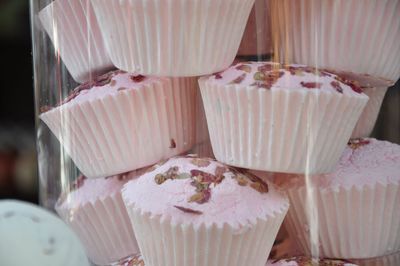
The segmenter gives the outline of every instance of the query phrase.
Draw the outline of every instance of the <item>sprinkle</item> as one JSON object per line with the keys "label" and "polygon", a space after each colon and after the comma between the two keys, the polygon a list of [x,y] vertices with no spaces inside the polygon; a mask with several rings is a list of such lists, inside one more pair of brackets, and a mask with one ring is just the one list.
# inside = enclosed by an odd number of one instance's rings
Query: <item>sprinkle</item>
{"label": "sprinkle", "polygon": [[362,146],[369,144],[370,142],[369,140],[361,138],[355,138],[357,139],[352,139],[348,142],[348,146],[352,149],[354,150],[360,148]]}
{"label": "sprinkle", "polygon": [[200,211],[189,208],[179,206],[175,205],[174,206],[174,207],[186,213],[195,214],[195,215],[199,215],[204,214]]}
{"label": "sprinkle", "polygon": [[242,74],[232,81],[231,82],[230,84],[239,84],[246,78],[246,74],[244,74],[246,73]]}
{"label": "sprinkle", "polygon": [[198,167],[205,167],[209,166],[211,162],[209,160],[200,158],[193,158],[190,162],[194,165]]}
{"label": "sprinkle", "polygon": [[169,148],[172,149],[176,148],[176,143],[174,139],[172,137],[170,140],[170,144]]}
{"label": "sprinkle", "polygon": [[238,66],[237,65],[236,69],[239,70],[249,73],[251,73],[252,69],[251,66],[243,64]]}
{"label": "sprinkle", "polygon": [[135,75],[137,76],[133,75],[130,75],[130,79],[134,82],[141,82],[146,79],[146,77],[142,75]]}
{"label": "sprinkle", "polygon": [[330,83],[333,88],[340,93],[343,93],[343,90],[339,82],[335,81],[333,81]]}
{"label": "sprinkle", "polygon": [[303,82],[303,81],[299,84],[304,87],[310,89],[318,88],[319,89],[322,85],[322,83],[316,82]]}

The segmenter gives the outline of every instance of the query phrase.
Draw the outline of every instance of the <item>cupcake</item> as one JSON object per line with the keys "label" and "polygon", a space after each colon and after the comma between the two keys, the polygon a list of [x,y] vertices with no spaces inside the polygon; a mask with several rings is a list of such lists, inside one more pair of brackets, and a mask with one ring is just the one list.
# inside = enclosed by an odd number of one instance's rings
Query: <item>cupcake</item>
{"label": "cupcake", "polygon": [[213,73],[227,68],[233,61],[236,55],[254,0],[223,0],[219,1],[207,0],[173,0],[169,1],[163,0],[140,0],[126,1],[92,0],[111,59],[118,68],[131,72],[137,72],[145,75],[168,76],[196,76]]}
{"label": "cupcake", "polygon": [[221,73],[199,79],[213,151],[218,160],[230,165],[262,171],[293,173],[325,173],[331,171],[337,162],[368,99],[359,87],[336,75],[331,73],[300,65],[284,65],[268,62],[249,62],[238,64]]}
{"label": "cupcake", "polygon": [[[291,236],[298,242],[298,246],[307,254],[311,253],[310,248],[318,241],[320,256],[334,258],[359,259],[377,257],[400,251],[400,210],[399,206],[400,198],[400,146],[386,141],[381,141],[374,139],[357,139],[350,142],[333,172],[329,174],[306,177],[300,176],[287,180],[286,186],[291,204],[291,208],[285,220],[285,226]],[[314,244],[310,242],[312,235]]]}
{"label": "cupcake", "polygon": [[134,229],[143,258],[147,266],[165,265],[184,266],[198,265],[203,266],[238,266],[246,265],[259,266],[264,265],[277,233],[289,206],[286,197],[271,185],[254,176],[227,166],[211,159],[188,156],[189,157],[176,157],[157,165],[154,170],[143,175],[138,179],[127,183],[122,190],[123,198]]}
{"label": "cupcake", "polygon": [[65,149],[82,173],[89,178],[104,177],[126,172],[153,164],[161,160],[190,150],[195,140],[195,121],[197,85],[195,78],[170,78],[148,77],[128,73],[121,71],[115,71],[99,77],[93,82],[86,83],[78,87],[62,102],[54,108],[42,108],[44,112],[40,114],[40,119],[44,121],[62,144]]}
{"label": "cupcake", "polygon": [[326,0],[322,1],[316,0],[304,0],[300,1],[284,0],[269,0],[274,53],[276,61],[298,63],[344,71],[350,71],[360,74],[369,74],[376,77],[380,77],[395,81],[400,77],[400,1],[396,0],[379,1],[375,0]]}
{"label": "cupcake", "polygon": [[383,79],[373,77],[369,75],[362,75],[356,74],[352,72],[334,71],[334,73],[339,75],[347,80],[351,80],[357,82],[359,86],[363,89],[363,92],[370,98],[360,117],[353,131],[351,138],[356,138],[369,137],[374,127],[385,95],[387,90],[390,86],[395,85],[391,81]]}
{"label": "cupcake", "polygon": [[306,266],[310,265],[310,266],[314,265],[323,266],[358,266],[355,264],[340,260],[322,259],[314,259],[307,257],[302,256],[298,256],[298,257],[289,258],[278,260],[269,260],[266,265],[267,266]]}
{"label": "cupcake", "polygon": [[56,211],[60,216],[77,234],[81,240],[91,261],[98,265],[110,265],[118,262],[120,263],[139,253],[139,249],[135,237],[128,215],[121,196],[121,189],[128,181],[144,173],[146,169],[143,169],[125,174],[104,178],[91,179],[81,176],[76,180],[70,192],[61,195],[55,207]]}
{"label": "cupcake", "polygon": [[107,53],[104,42],[101,35],[100,28],[97,21],[90,0],[57,0],[52,2],[40,11],[38,16],[44,29],[53,43],[55,51],[60,54],[62,60],[75,81],[82,83],[92,79],[98,75],[103,74],[110,70],[114,67]]}
{"label": "cupcake", "polygon": [[5,266],[19,266],[23,265],[38,266],[52,266],[56,265],[65,266],[89,266],[89,262],[84,252],[82,245],[76,236],[58,217],[46,210],[30,203],[12,200],[0,200],[0,265]]}

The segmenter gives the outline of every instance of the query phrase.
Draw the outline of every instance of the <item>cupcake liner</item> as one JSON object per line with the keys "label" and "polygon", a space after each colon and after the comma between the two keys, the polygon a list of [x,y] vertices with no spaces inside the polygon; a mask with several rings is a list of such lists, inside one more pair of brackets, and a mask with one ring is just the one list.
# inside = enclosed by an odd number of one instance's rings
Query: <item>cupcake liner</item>
{"label": "cupcake liner", "polygon": [[203,224],[196,225],[190,224],[173,224],[168,218],[157,216],[144,212],[125,201],[132,224],[135,229],[140,249],[146,266],[156,266],[160,265],[167,266],[237,266],[248,265],[263,266],[272,246],[277,233],[286,213],[287,209],[281,211],[263,219],[259,218],[253,226],[249,227],[243,226],[239,231],[228,224],[219,227],[214,224],[207,225]]}
{"label": "cupcake liner", "polygon": [[270,8],[273,43],[276,59],[282,62],[299,63],[319,67],[325,67],[338,70],[349,71],[381,77],[395,81],[400,77],[400,48],[398,44],[400,40],[400,2],[396,0],[377,1],[373,0],[360,1],[356,0],[328,0],[324,1],[312,0],[297,1],[285,0],[270,0]]}
{"label": "cupcake liner", "polygon": [[105,44],[102,38],[99,26],[92,7],[90,0],[56,0],[40,11],[38,15],[42,25],[54,45],[56,51],[60,53],[61,58],[75,81],[82,83],[89,80],[98,75],[104,73],[113,68],[113,65],[106,51]]}
{"label": "cupcake liner", "polygon": [[200,90],[198,90],[197,98],[196,119],[196,144],[191,152],[191,153],[196,154],[201,157],[215,158],[212,149],[209,133],[205,113],[203,102],[201,96]]}
{"label": "cupcake liner", "polygon": [[[310,234],[317,233],[319,240],[319,248],[320,254],[315,254],[323,257],[348,259],[353,258],[370,258],[392,253],[400,250],[400,210],[398,206],[400,199],[400,191],[399,184],[392,183],[384,185],[377,182],[373,187],[365,186],[360,188],[354,187],[347,189],[342,188],[337,190],[320,189],[318,190],[311,188],[308,192],[306,187],[288,189],[291,206],[284,223],[289,233],[297,242],[300,249],[311,256]],[[316,217],[313,221],[316,229],[310,228],[311,222],[308,218],[306,210],[307,206],[317,211]],[[311,207],[306,199],[307,193],[311,193],[315,202]]]}
{"label": "cupcake liner", "polygon": [[358,259],[352,260],[352,262],[358,265],[363,266],[396,266],[400,265],[400,252],[399,252],[380,257],[368,259],[361,260],[363,259]]}
{"label": "cupcake liner", "polygon": [[191,78],[181,79],[177,78],[173,79],[165,78],[137,89],[127,89],[114,94],[110,94],[100,99],[92,100],[81,103],[63,105],[41,114],[40,117],[57,137],[82,173],[89,178],[104,177],[126,172],[156,163],[161,160],[190,150],[195,140],[195,114],[196,88],[195,79]]}
{"label": "cupcake liner", "polygon": [[239,46],[242,35],[254,0],[225,0],[221,1],[205,0],[200,1],[194,0],[185,1],[175,0],[168,1],[156,0],[136,0],[124,1],[92,0],[93,5],[103,32],[112,61],[119,68],[131,72],[137,72],[148,75],[165,76],[196,76],[213,73],[228,67],[233,61]]}
{"label": "cupcake liner", "polygon": [[369,96],[369,100],[360,117],[354,129],[351,137],[354,138],[369,137],[374,127],[385,95],[388,87],[375,87],[373,88],[365,88],[364,93]]}
{"label": "cupcake liner", "polygon": [[263,90],[253,87],[241,87],[237,85],[223,86],[210,84],[201,79],[199,80],[214,154],[219,161],[235,166],[257,170],[292,173],[325,173],[330,171],[336,164],[367,101],[367,97],[349,97],[342,94],[319,91],[289,90],[284,89],[268,90]]}
{"label": "cupcake liner", "polygon": [[84,246],[89,259],[97,265],[109,265],[127,257],[137,254],[139,250],[131,224],[120,193],[115,193],[107,197],[83,204],[74,204],[72,198],[71,205],[77,206],[69,209],[57,203],[56,210],[60,216],[75,232],[80,239]]}

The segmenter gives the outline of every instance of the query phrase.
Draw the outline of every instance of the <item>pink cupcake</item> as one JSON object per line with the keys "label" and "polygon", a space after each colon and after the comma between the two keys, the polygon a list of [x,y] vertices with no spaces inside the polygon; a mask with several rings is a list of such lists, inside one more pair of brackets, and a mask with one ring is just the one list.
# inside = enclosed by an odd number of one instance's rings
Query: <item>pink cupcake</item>
{"label": "pink cupcake", "polygon": [[195,121],[197,86],[195,78],[176,78],[146,77],[121,71],[114,71],[97,78],[95,81],[83,84],[71,92],[70,96],[54,108],[48,108],[39,116],[56,136],[81,172],[89,178],[104,177],[126,172],[153,164],[161,160],[190,150],[195,140]]}
{"label": "pink cupcake", "polygon": [[71,226],[82,242],[91,261],[98,265],[109,265],[113,263],[120,262],[138,253],[139,250],[129,218],[121,196],[121,188],[130,180],[145,172],[145,169],[121,175],[104,178],[91,179],[81,176],[75,182],[72,190],[68,193],[61,196],[55,207],[56,211],[65,222]]}
{"label": "pink cupcake", "polygon": [[299,173],[325,173],[331,171],[337,162],[341,154],[368,99],[359,87],[331,73],[300,65],[284,65],[268,62],[246,62],[235,65],[224,71],[211,76],[200,78],[199,82],[207,119],[214,154],[218,160],[227,164],[250,169],[274,172]]}
{"label": "pink cupcake", "polygon": [[308,177],[300,176],[286,180],[286,186],[291,205],[285,222],[286,228],[298,243],[299,248],[308,254],[317,249],[316,240],[319,244],[318,248],[321,256],[332,258],[368,258],[377,257],[400,251],[400,210],[399,206],[400,198],[400,146],[386,141],[381,141],[374,139],[357,139],[350,142],[333,172],[329,174]]}
{"label": "pink cupcake", "polygon": [[143,175],[138,179],[127,183],[123,189],[123,198],[136,234],[139,246],[146,265],[151,266],[166,265],[183,266],[196,265],[219,266],[241,266],[246,265],[263,266],[270,251],[279,228],[289,206],[286,197],[269,183],[264,182],[257,177],[237,170],[211,159],[194,157],[175,157],[156,166],[154,170]]}

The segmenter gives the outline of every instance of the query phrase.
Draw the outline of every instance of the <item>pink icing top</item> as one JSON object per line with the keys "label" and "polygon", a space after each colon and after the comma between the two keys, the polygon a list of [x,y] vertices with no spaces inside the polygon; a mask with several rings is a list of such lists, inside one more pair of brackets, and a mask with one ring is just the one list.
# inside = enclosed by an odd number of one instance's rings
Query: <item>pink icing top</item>
{"label": "pink icing top", "polygon": [[355,96],[365,97],[357,83],[353,82],[324,70],[317,70],[314,68],[296,64],[282,66],[282,64],[270,62],[243,62],[233,66],[222,72],[213,75],[207,78],[207,81],[220,85],[232,85],[237,84],[243,86],[250,86],[267,89],[304,89],[302,90],[316,89],[329,92]]}
{"label": "pink icing top", "polygon": [[131,204],[145,212],[170,218],[174,223],[193,223],[197,225],[204,224],[208,225],[217,223],[220,227],[225,223],[230,224],[233,228],[238,229],[255,223],[257,218],[266,218],[277,212],[286,212],[289,200],[270,184],[265,183],[255,176],[248,176],[212,159],[191,157],[175,157],[156,167],[154,171],[145,174],[138,179],[128,182],[122,190],[123,197],[127,205]]}
{"label": "pink icing top", "polygon": [[75,182],[72,190],[64,198],[60,198],[59,203],[61,208],[74,208],[89,202],[94,203],[96,200],[103,199],[116,193],[120,192],[124,184],[125,184],[132,179],[137,177],[141,174],[147,170],[144,168],[142,169],[136,170],[128,173],[105,178],[89,179],[81,175]]}
{"label": "pink icing top", "polygon": [[68,97],[62,102],[58,105],[70,105],[87,101],[92,100],[100,99],[108,95],[112,94],[116,94],[122,91],[126,90],[143,88],[144,86],[165,80],[168,78],[156,77],[151,77],[139,75],[117,70],[118,71],[113,71],[98,77],[94,80],[83,84],[74,89]]}
{"label": "pink icing top", "polygon": [[[329,174],[319,175],[311,177],[312,182],[322,189],[337,189],[343,187],[348,189],[355,186],[359,188],[366,186],[364,185],[372,186],[378,183],[385,185],[391,183],[399,184],[400,180],[400,145],[394,144],[386,141],[382,141],[370,138],[364,139],[354,140],[347,146],[340,159],[335,169],[335,171]],[[297,176],[292,178],[289,186],[301,184],[304,185],[304,176]]]}
{"label": "pink icing top", "polygon": [[[284,259],[277,261],[273,261],[271,260],[267,261],[267,262],[266,266],[296,266],[313,265],[310,258],[299,256],[301,257],[296,257],[285,259]],[[326,260],[320,259],[319,258],[318,263],[314,263],[317,265],[324,266],[358,266],[355,264],[349,263],[339,260]]]}

